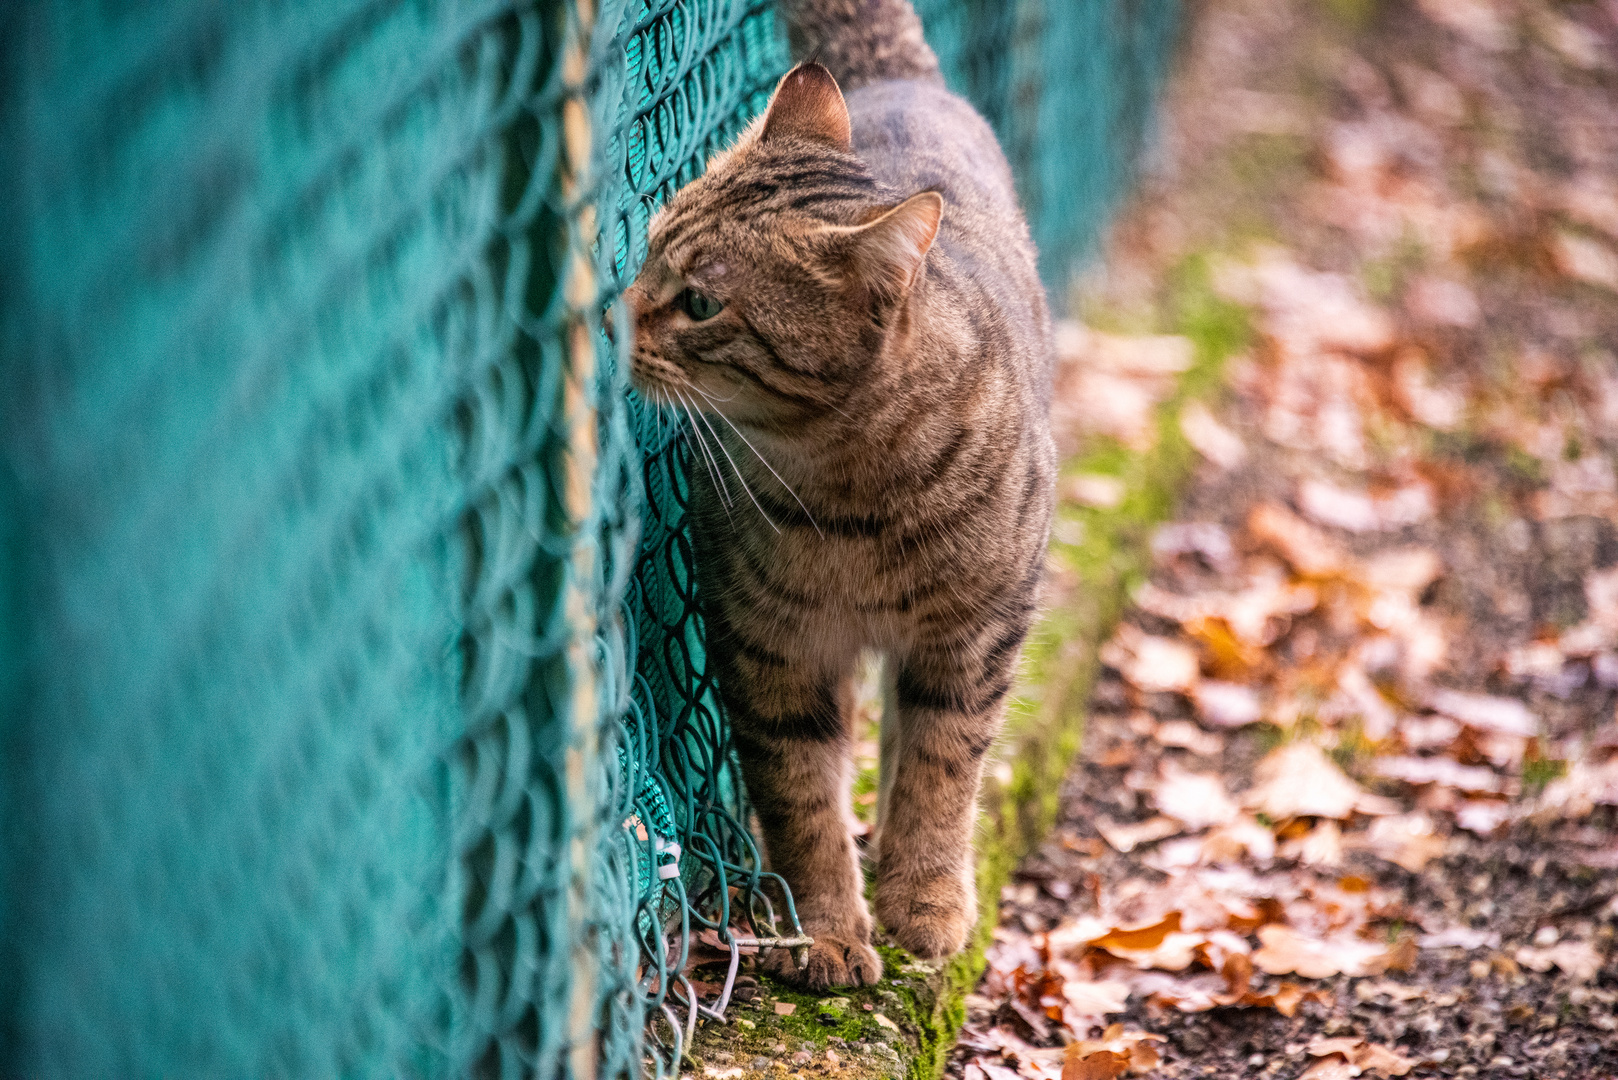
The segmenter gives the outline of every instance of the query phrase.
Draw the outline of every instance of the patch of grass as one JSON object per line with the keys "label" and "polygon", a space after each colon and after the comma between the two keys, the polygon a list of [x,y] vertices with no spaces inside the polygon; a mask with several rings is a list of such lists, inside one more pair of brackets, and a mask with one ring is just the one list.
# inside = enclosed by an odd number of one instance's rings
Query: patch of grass
{"label": "patch of grass", "polygon": [[1355,32],[1364,30],[1374,22],[1381,9],[1381,0],[1323,0],[1321,7],[1332,19]]}
{"label": "patch of grass", "polygon": [[1347,773],[1354,774],[1358,772],[1360,766],[1371,759],[1375,752],[1375,746],[1365,735],[1362,723],[1356,720],[1349,723],[1340,731],[1337,743],[1330,750],[1328,756]]}
{"label": "patch of grass", "polygon": [[1568,766],[1566,761],[1539,757],[1526,757],[1522,766],[1522,782],[1525,794],[1538,796],[1551,781],[1566,775]]}
{"label": "patch of grass", "polygon": [[1516,446],[1511,445],[1504,448],[1501,459],[1509,480],[1519,486],[1539,488],[1547,483],[1543,464],[1539,459]]}

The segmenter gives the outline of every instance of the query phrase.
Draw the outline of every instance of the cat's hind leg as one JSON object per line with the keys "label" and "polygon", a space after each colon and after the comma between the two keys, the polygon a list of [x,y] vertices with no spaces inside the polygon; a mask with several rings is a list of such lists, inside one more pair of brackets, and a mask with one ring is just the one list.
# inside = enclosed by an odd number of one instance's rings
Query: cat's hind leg
{"label": "cat's hind leg", "polygon": [[976,922],[977,908],[971,842],[984,759],[998,734],[1015,659],[1024,630],[1003,625],[985,631],[964,647],[916,649],[899,663],[893,685],[897,716],[884,715],[883,726],[897,722],[897,738],[883,740],[885,753],[895,751],[896,760],[883,766],[891,781],[884,800],[878,862],[875,914],[901,946],[926,959],[947,956],[961,950]]}

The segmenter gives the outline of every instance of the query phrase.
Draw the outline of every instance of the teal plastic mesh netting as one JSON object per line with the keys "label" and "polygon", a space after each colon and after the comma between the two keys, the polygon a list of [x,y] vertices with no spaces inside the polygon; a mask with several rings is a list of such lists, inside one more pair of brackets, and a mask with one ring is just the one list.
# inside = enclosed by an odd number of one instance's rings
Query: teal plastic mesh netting
{"label": "teal plastic mesh netting", "polygon": [[[680,973],[697,932],[792,935],[790,899],[764,881],[706,662],[684,510],[689,449],[680,424],[636,402],[597,320],[642,259],[648,216],[761,106],[789,59],[769,0],[269,0],[229,5],[169,0],[108,4],[56,0],[0,10],[0,556],[0,1076],[617,1076],[670,1069],[697,1014]],[[948,75],[995,123],[1019,172],[1053,289],[1086,250],[1138,147],[1176,22],[1166,2],[921,3]]]}

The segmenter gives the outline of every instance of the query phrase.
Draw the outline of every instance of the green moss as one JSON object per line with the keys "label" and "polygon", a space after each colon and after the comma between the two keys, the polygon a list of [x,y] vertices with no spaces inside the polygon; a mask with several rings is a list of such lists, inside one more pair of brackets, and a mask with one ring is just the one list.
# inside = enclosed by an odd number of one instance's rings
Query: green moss
{"label": "green moss", "polygon": [[1359,31],[1368,27],[1375,19],[1381,8],[1380,0],[1324,0],[1323,9],[1330,17],[1353,31]]}

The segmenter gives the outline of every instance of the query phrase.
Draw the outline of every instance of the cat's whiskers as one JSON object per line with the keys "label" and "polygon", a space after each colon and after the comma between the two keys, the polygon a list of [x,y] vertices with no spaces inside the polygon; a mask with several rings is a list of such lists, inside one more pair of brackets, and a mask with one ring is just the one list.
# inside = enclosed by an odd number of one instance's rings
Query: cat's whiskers
{"label": "cat's whiskers", "polygon": [[[742,432],[739,428],[719,407],[715,399],[693,384],[688,383],[687,387],[702,397],[736,434],[798,504],[818,534],[825,536],[812,514],[795,491]],[[738,468],[737,475],[740,480],[740,472]]]}
{"label": "cat's whiskers", "polygon": [[701,428],[696,422],[693,410],[682,394],[671,390],[670,392],[678,397],[682,408],[687,415],[689,426],[688,430],[696,442],[703,460],[704,466],[721,497],[722,504],[729,519],[732,501],[718,465],[702,434]]}
{"label": "cat's whiskers", "polygon": [[[780,533],[780,528],[764,510],[717,432],[707,420],[704,412],[693,404],[692,407],[698,420],[705,425],[729,463],[738,482],[765,520],[775,532]],[[695,386],[688,383],[686,387],[702,394]]]}

